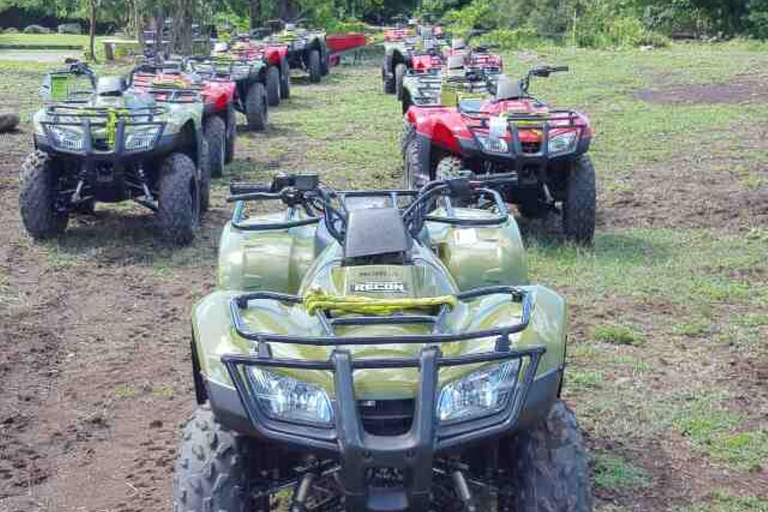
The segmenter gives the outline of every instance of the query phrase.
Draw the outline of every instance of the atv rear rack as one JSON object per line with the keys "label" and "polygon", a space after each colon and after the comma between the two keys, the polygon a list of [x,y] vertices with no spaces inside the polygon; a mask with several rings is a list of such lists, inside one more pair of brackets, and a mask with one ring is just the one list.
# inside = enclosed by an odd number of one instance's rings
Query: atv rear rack
{"label": "atv rear rack", "polygon": [[[455,447],[513,431],[536,375],[540,359],[547,349],[542,345],[513,351],[508,336],[528,328],[532,308],[530,292],[507,286],[498,286],[467,291],[455,295],[460,300],[470,300],[496,294],[508,294],[513,301],[523,303],[520,322],[508,326],[456,334],[433,332],[427,335],[379,336],[366,337],[281,335],[247,330],[239,313],[253,300],[269,300],[297,304],[304,300],[298,296],[272,292],[258,292],[237,296],[231,300],[232,326],[241,337],[258,343],[254,355],[225,354],[221,358],[233,382],[249,420],[258,433],[268,439],[339,456],[342,462],[340,479],[346,498],[346,507],[351,510],[378,510],[382,499],[401,505],[390,510],[428,510],[435,455]],[[255,395],[253,378],[247,368],[287,368],[333,372],[334,390],[333,423],[319,424],[289,422],[275,419],[262,410]],[[521,362],[512,378],[517,383],[503,406],[484,415],[445,422],[437,419],[440,368],[515,361]],[[364,429],[355,393],[354,374],[356,370],[376,370],[412,367],[419,370],[419,382],[410,429],[405,434],[386,436],[371,434]],[[417,358],[354,358],[344,346],[394,343],[425,345]],[[269,342],[335,347],[328,360],[312,360],[272,358]],[[492,352],[446,357],[435,344],[477,339],[496,336],[496,346]],[[366,473],[379,468],[391,468],[403,471],[403,486],[372,491],[366,479]],[[347,320],[362,323],[402,323],[401,317],[362,318]],[[441,311],[438,316],[429,320],[439,326]],[[427,317],[417,316],[415,322],[425,322]]]}

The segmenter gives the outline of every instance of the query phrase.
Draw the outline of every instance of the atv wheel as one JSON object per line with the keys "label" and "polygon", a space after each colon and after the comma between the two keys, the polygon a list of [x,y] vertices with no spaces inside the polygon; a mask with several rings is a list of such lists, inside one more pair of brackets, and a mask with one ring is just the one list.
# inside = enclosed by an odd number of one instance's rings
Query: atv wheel
{"label": "atv wheel", "polygon": [[266,85],[266,89],[268,105],[273,107],[279,105],[281,96],[280,91],[280,71],[274,66],[270,66],[267,72]]}
{"label": "atv wheel", "polygon": [[596,194],[595,173],[593,165],[588,155],[583,155],[574,161],[570,169],[566,171],[566,178],[565,196],[562,209],[562,220],[563,232],[566,239],[581,245],[591,245],[594,237],[596,209]]}
{"label": "atv wheel", "polygon": [[268,106],[266,97],[265,86],[261,83],[257,82],[250,85],[246,98],[246,115],[249,129],[256,131],[265,131],[268,119]]}
{"label": "atv wheel", "polygon": [[57,212],[55,207],[57,188],[57,181],[50,157],[45,153],[38,150],[29,155],[23,164],[20,175],[19,203],[21,216],[25,227],[29,234],[36,240],[41,240],[53,237],[65,231],[68,223],[68,217],[66,213]]}
{"label": "atv wheel", "polygon": [[400,135],[401,151],[404,160],[405,160],[407,149],[410,143],[415,137],[416,134],[415,127],[406,120],[408,119],[403,119],[403,128]]}
{"label": "atv wheel", "polygon": [[280,65],[280,97],[283,99],[288,99],[290,95],[291,78],[290,69],[287,59],[282,59]]}
{"label": "atv wheel", "polygon": [[321,60],[321,75],[326,77],[329,73],[330,69],[330,57],[327,51],[327,50],[322,53]]}
{"label": "atv wheel", "polygon": [[205,137],[208,144],[208,156],[210,176],[218,178],[222,176],[224,167],[226,161],[227,141],[227,128],[223,119],[220,116],[216,115],[208,118],[205,123],[204,128]]}
{"label": "atv wheel", "polygon": [[322,74],[321,70],[320,53],[318,50],[311,50],[309,55],[308,64],[309,78],[311,83],[319,83],[321,80]]}
{"label": "atv wheel", "polygon": [[204,139],[200,150],[199,161],[199,209],[200,213],[208,211],[210,204],[211,174],[211,150],[208,140]]}
{"label": "atv wheel", "polygon": [[512,511],[519,512],[592,512],[592,498],[586,448],[574,414],[563,402],[558,400],[551,408],[546,418],[540,421],[533,429],[518,434],[507,450],[509,461],[513,461],[509,470],[513,477],[514,489],[508,489],[499,500],[498,512]]}
{"label": "atv wheel", "polygon": [[90,215],[94,215],[95,211],[95,203],[97,202],[92,198],[74,205],[73,210],[76,214]]}
{"label": "atv wheel", "polygon": [[402,102],[403,96],[403,81],[406,70],[406,66],[402,63],[398,63],[395,69],[395,90],[398,100]]}
{"label": "atv wheel", "polygon": [[391,78],[387,76],[387,67],[386,69],[387,58],[385,57],[384,63],[382,66],[382,74],[383,90],[384,94],[395,94],[395,82],[394,77]]}
{"label": "atv wheel", "polygon": [[164,237],[173,243],[182,244],[188,244],[193,240],[198,223],[200,202],[199,191],[199,183],[194,162],[187,155],[180,153],[174,153],[166,158],[161,169],[159,184],[159,204],[156,216],[158,227]]}
{"label": "atv wheel", "polygon": [[423,169],[419,156],[420,150],[420,141],[414,137],[412,137],[405,151],[404,170],[404,185],[406,189],[417,190],[430,180],[429,173],[429,169]]}
{"label": "atv wheel", "polygon": [[196,410],[193,416],[184,428],[179,454],[175,467],[172,492],[173,512],[200,512],[217,511],[244,512],[252,510],[270,511],[269,498],[262,498],[256,503],[251,502],[248,482],[257,475],[258,465],[253,452],[255,441],[227,429],[218,423],[207,405]]}
{"label": "atv wheel", "polygon": [[234,159],[237,134],[237,116],[234,107],[230,105],[227,111],[227,132],[225,158],[225,164],[231,163]]}

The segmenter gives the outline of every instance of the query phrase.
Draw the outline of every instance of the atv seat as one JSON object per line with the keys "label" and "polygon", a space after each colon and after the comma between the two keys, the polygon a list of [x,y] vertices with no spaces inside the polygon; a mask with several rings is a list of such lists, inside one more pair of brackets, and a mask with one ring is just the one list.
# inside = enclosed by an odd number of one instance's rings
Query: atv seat
{"label": "atv seat", "polygon": [[406,262],[407,254],[411,247],[411,238],[404,225],[400,211],[396,208],[364,208],[349,211],[346,229],[344,248],[344,265],[376,264],[402,264]]}

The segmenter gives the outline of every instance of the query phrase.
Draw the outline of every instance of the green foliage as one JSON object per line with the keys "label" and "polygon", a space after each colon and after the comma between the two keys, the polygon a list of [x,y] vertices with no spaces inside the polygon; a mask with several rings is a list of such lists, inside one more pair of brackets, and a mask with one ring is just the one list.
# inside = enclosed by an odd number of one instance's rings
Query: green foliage
{"label": "green foliage", "polygon": [[750,0],[748,5],[749,11],[748,20],[751,26],[751,34],[760,39],[768,39],[768,0]]}
{"label": "green foliage", "polygon": [[481,43],[496,46],[504,50],[512,50],[528,48],[539,45],[541,41],[535,29],[528,27],[513,29],[502,28],[493,30],[478,39]]}
{"label": "green foliage", "polygon": [[619,325],[606,325],[595,328],[594,336],[597,341],[619,345],[638,345],[642,344],[644,340],[642,334],[631,327]]}

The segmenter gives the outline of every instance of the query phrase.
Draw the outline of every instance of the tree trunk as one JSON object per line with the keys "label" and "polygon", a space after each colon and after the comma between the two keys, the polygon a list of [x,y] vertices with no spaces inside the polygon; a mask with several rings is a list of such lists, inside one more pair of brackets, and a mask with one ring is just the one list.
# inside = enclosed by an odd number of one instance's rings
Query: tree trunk
{"label": "tree trunk", "polygon": [[261,0],[249,0],[249,9],[250,25],[251,31],[261,26]]}
{"label": "tree trunk", "polygon": [[89,33],[89,45],[90,59],[96,62],[95,45],[96,19],[96,0],[89,0],[89,20],[90,24]]}

